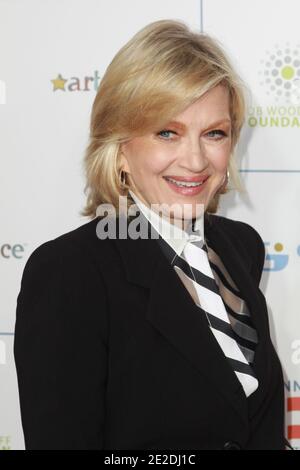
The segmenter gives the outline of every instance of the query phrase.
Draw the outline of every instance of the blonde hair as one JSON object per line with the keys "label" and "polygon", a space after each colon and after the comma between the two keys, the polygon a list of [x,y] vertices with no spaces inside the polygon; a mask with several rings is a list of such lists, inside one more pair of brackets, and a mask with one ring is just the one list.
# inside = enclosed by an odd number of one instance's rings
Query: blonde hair
{"label": "blonde hair", "polygon": [[[119,196],[128,196],[129,185],[120,183],[120,145],[133,137],[145,134],[164,127],[169,121],[209,90],[219,84],[225,85],[229,91],[230,101],[230,112],[232,123],[232,150],[229,162],[229,177],[236,190],[243,191],[234,156],[234,152],[244,120],[245,110],[245,103],[242,84],[217,40],[203,33],[191,31],[183,21],[175,20],[159,20],[149,24],[136,33],[117,53],[105,71],[92,107],[90,127],[90,137],[84,160],[86,183],[84,191],[87,197],[86,205],[81,215],[93,218],[97,215],[97,207],[103,203],[110,203],[119,211]],[[227,187],[215,194],[207,209],[208,212],[217,212],[220,194],[228,193]]]}

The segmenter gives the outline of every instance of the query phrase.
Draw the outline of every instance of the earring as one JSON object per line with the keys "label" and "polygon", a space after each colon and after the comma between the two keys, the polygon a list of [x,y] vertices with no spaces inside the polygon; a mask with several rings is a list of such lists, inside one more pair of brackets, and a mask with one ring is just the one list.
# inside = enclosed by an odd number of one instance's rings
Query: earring
{"label": "earring", "polygon": [[227,168],[226,175],[224,175],[224,180],[223,185],[227,185],[229,178],[229,171]]}
{"label": "earring", "polygon": [[217,191],[216,195],[217,194],[224,194],[226,193],[228,188],[227,187],[229,176],[229,171],[227,168],[227,171],[224,177],[222,184]]}
{"label": "earring", "polygon": [[126,174],[122,169],[119,174],[119,179],[120,185],[121,187],[126,185]]}

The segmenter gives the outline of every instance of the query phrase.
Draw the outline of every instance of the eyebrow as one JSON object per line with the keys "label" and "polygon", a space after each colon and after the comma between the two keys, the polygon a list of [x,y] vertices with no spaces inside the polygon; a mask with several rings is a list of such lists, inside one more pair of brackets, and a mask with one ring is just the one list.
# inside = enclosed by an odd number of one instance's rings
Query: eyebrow
{"label": "eyebrow", "polygon": [[[179,121],[173,120],[168,123],[168,126],[173,126],[183,130],[186,130],[187,126],[183,123]],[[231,119],[227,118],[221,118],[223,119],[219,119],[219,120],[212,123],[208,126],[206,126],[207,128],[210,127],[215,127],[221,124],[227,123],[231,123]]]}

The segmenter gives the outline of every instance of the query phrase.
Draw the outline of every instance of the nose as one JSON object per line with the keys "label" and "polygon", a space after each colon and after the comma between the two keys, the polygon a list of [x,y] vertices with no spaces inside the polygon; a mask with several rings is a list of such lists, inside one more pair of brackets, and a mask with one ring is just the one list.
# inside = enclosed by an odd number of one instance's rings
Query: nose
{"label": "nose", "polygon": [[199,139],[194,140],[196,141],[191,142],[186,146],[181,155],[178,162],[179,166],[194,173],[200,173],[208,167],[209,161],[205,153],[205,150],[199,141]]}

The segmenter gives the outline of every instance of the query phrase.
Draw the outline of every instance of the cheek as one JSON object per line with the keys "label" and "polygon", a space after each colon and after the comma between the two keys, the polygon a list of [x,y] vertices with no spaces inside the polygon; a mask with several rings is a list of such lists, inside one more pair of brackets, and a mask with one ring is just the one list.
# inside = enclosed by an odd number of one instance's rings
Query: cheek
{"label": "cheek", "polygon": [[143,158],[139,160],[140,174],[147,175],[147,177],[152,176],[158,176],[163,173],[166,168],[167,168],[171,161],[171,155],[169,158],[168,152],[163,151],[154,147],[154,148],[148,150],[147,153],[143,155]]}
{"label": "cheek", "polygon": [[217,145],[215,148],[211,148],[207,153],[207,157],[210,163],[210,164],[215,170],[223,173],[226,168],[228,167],[230,156],[231,151],[231,147],[228,143],[228,145],[221,145],[217,147]]}

